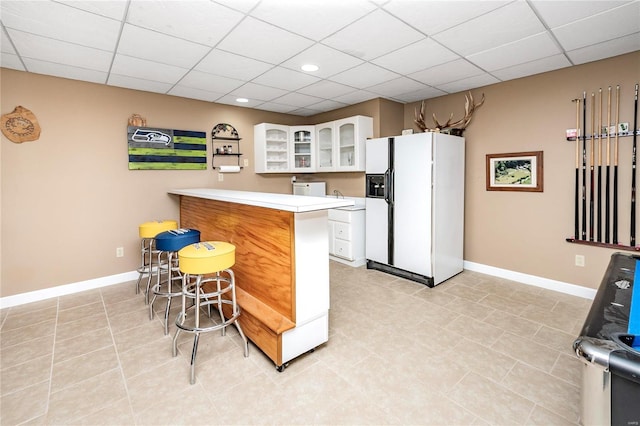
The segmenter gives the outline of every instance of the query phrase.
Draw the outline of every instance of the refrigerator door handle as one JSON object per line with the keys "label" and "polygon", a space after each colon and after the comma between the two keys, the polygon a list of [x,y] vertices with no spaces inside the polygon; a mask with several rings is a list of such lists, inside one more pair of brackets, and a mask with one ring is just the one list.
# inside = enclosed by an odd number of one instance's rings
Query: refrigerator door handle
{"label": "refrigerator door handle", "polygon": [[393,172],[391,169],[387,169],[384,174],[384,198],[387,204],[393,204]]}

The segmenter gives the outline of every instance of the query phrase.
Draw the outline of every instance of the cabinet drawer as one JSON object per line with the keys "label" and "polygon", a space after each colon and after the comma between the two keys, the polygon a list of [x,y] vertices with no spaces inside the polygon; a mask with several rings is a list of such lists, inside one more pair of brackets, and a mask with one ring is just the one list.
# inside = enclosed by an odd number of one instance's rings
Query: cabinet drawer
{"label": "cabinet drawer", "polygon": [[352,243],[347,241],[335,239],[335,254],[333,255],[349,260],[354,260],[353,256],[353,252]]}
{"label": "cabinet drawer", "polygon": [[351,225],[348,223],[339,222],[335,222],[334,231],[334,238],[347,241],[351,241],[352,238],[351,233]]}
{"label": "cabinet drawer", "polygon": [[334,209],[329,209],[328,212],[328,219],[331,220],[342,222],[350,223],[352,219],[352,212],[344,210]]}

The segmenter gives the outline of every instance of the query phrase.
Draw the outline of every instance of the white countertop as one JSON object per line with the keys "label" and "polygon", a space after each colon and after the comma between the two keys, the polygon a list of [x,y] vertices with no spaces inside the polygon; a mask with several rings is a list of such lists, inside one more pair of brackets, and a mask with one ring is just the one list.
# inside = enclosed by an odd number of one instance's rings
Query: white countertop
{"label": "white countertop", "polygon": [[323,197],[303,196],[286,194],[257,192],[203,188],[197,188],[193,189],[176,189],[168,191],[170,194],[187,196],[261,207],[293,212],[304,212],[354,206],[354,200],[350,199]]}

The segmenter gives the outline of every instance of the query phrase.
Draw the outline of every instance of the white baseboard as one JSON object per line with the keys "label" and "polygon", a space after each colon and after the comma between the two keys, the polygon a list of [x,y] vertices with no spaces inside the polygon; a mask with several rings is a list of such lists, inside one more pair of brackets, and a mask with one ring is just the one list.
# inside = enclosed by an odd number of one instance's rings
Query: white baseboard
{"label": "white baseboard", "polygon": [[525,284],[544,288],[584,298],[589,299],[594,299],[597,291],[596,290],[572,284],[540,277],[522,273],[499,268],[474,262],[464,261],[464,269],[511,280]]}
{"label": "white baseboard", "polygon": [[93,279],[44,289],[0,298],[0,309],[6,308],[47,299],[84,291],[92,289],[104,287],[138,279],[138,271],[132,271],[124,273]]}
{"label": "white baseboard", "polygon": [[[117,284],[138,279],[138,271],[133,271],[124,273],[54,287],[0,298],[0,309],[1,309],[70,294]],[[525,284],[544,288],[589,299],[594,299],[596,290],[576,285],[508,270],[464,260],[464,269],[511,280]]]}

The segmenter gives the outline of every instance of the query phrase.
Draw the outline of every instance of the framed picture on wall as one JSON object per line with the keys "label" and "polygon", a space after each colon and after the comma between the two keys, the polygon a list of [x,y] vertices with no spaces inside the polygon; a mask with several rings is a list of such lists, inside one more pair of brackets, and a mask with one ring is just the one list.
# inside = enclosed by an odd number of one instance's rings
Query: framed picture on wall
{"label": "framed picture on wall", "polygon": [[526,152],[497,154],[486,154],[486,191],[514,191],[537,192],[543,192],[543,151]]}

